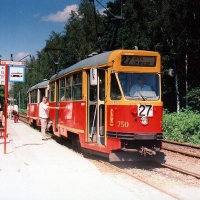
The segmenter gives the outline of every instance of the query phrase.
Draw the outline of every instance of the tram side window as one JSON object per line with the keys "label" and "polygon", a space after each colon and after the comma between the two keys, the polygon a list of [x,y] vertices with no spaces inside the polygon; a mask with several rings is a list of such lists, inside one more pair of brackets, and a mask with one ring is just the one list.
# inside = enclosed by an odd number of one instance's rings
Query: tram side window
{"label": "tram side window", "polygon": [[31,91],[30,94],[30,103],[33,103],[33,91]]}
{"label": "tram side window", "polygon": [[119,87],[119,86],[114,73],[112,73],[111,76],[111,92],[110,96],[111,100],[120,100],[122,97]]}
{"label": "tram side window", "polygon": [[37,90],[34,90],[34,103],[37,103],[37,97],[38,95]]}
{"label": "tram side window", "polygon": [[60,79],[60,96],[59,100],[61,101],[65,101],[66,97],[65,99],[65,78],[61,78],[63,79]]}
{"label": "tram side window", "polygon": [[31,94],[31,103],[36,103],[36,96],[37,98],[36,94],[37,96],[36,90],[32,90],[34,91],[31,91],[30,96]]}
{"label": "tram side window", "polygon": [[79,73],[73,74],[73,79],[72,92],[72,96],[73,100],[81,100],[82,98],[82,74],[80,71]]}
{"label": "tram side window", "polygon": [[99,99],[102,101],[106,100],[105,99],[105,71],[101,70],[99,70]]}
{"label": "tram side window", "polygon": [[39,96],[40,100],[39,98],[40,101],[38,102],[41,102],[43,97],[45,96],[45,89],[41,89],[39,90],[40,92],[40,98]]}
{"label": "tram side window", "polygon": [[50,90],[49,101],[51,102],[55,101],[54,100],[55,86],[55,83],[54,82],[50,84],[50,88],[49,92]]}
{"label": "tram side window", "polygon": [[66,79],[66,100],[71,100],[71,84],[69,83],[71,83],[70,79],[71,81],[70,77],[72,76],[67,76]]}

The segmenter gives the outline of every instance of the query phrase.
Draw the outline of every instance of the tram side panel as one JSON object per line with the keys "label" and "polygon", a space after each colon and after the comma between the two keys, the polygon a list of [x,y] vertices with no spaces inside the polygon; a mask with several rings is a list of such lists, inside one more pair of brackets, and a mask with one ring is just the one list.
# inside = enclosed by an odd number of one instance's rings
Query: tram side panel
{"label": "tram side panel", "polygon": [[[61,136],[68,137],[68,132],[71,132],[76,134],[80,134],[80,142],[84,142],[85,125],[86,121],[85,114],[86,116],[86,102],[82,101],[78,102],[60,102],[59,105],[60,108],[58,112],[58,116],[57,127],[56,124],[56,110],[51,110],[49,115],[50,119],[54,122],[53,129],[55,133],[57,136]],[[56,103],[50,103],[50,106],[56,106]]]}
{"label": "tram side panel", "polygon": [[58,123],[63,126],[69,127],[70,128],[74,128],[74,130],[82,130],[82,132],[85,128],[86,118],[85,120],[86,103],[83,101],[79,102],[60,102],[59,117],[59,121]]}
{"label": "tram side panel", "polygon": [[28,108],[27,110],[29,118],[29,120],[28,118],[29,123],[36,125],[40,124],[37,122],[39,122],[38,113],[38,104],[36,103],[30,103],[29,105],[28,103]]}

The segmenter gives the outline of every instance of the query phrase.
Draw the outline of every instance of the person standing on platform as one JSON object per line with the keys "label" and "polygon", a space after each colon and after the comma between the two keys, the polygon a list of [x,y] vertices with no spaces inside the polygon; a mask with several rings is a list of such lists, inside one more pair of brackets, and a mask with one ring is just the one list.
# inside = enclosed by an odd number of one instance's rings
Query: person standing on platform
{"label": "person standing on platform", "polygon": [[10,120],[11,118],[12,120],[14,107],[11,103],[10,105]]}
{"label": "person standing on platform", "polygon": [[14,105],[10,104],[9,103],[7,112],[8,114],[8,118],[11,119],[12,117],[13,110],[13,106]]}
{"label": "person standing on platform", "polygon": [[10,105],[9,103],[7,110],[7,115],[9,119],[10,117]]}
{"label": "person standing on platform", "polygon": [[48,98],[47,97],[43,97],[42,101],[39,106],[39,116],[41,124],[41,128],[42,140],[47,140],[46,133],[46,129],[47,129],[52,125],[52,121],[49,120],[49,109],[59,109],[59,107],[50,107],[48,102]]}
{"label": "person standing on platform", "polygon": [[16,103],[13,108],[14,122],[14,123],[18,123],[19,117],[18,108],[18,104]]}
{"label": "person standing on platform", "polygon": [[5,120],[2,106],[1,105],[0,103],[0,127],[1,129],[4,125],[3,124]]}

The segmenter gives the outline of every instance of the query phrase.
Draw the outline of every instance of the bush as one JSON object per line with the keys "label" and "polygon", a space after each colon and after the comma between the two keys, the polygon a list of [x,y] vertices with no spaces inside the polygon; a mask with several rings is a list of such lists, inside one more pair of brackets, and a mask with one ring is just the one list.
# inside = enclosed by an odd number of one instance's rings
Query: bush
{"label": "bush", "polygon": [[196,144],[200,144],[200,114],[197,112],[192,111],[189,109],[186,109],[182,110],[178,113],[170,113],[166,111],[164,112],[163,123],[163,131],[164,139],[169,140],[177,141],[178,142]]}
{"label": "bush", "polygon": [[27,110],[25,109],[19,109],[19,113],[24,114],[28,113],[27,112]]}

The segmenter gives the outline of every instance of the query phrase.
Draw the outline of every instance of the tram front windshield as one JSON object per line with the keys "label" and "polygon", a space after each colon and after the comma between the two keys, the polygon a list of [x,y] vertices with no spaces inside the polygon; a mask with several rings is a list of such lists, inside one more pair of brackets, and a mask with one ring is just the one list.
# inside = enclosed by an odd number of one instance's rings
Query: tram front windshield
{"label": "tram front windshield", "polygon": [[[158,100],[160,97],[159,78],[158,74],[137,73],[118,73],[119,82],[120,82],[124,97],[128,100]],[[115,77],[113,75],[115,74],[111,75],[111,99],[113,99],[117,98],[118,100],[121,99],[121,93],[116,83]],[[114,93],[118,93],[113,95],[113,91]]]}

